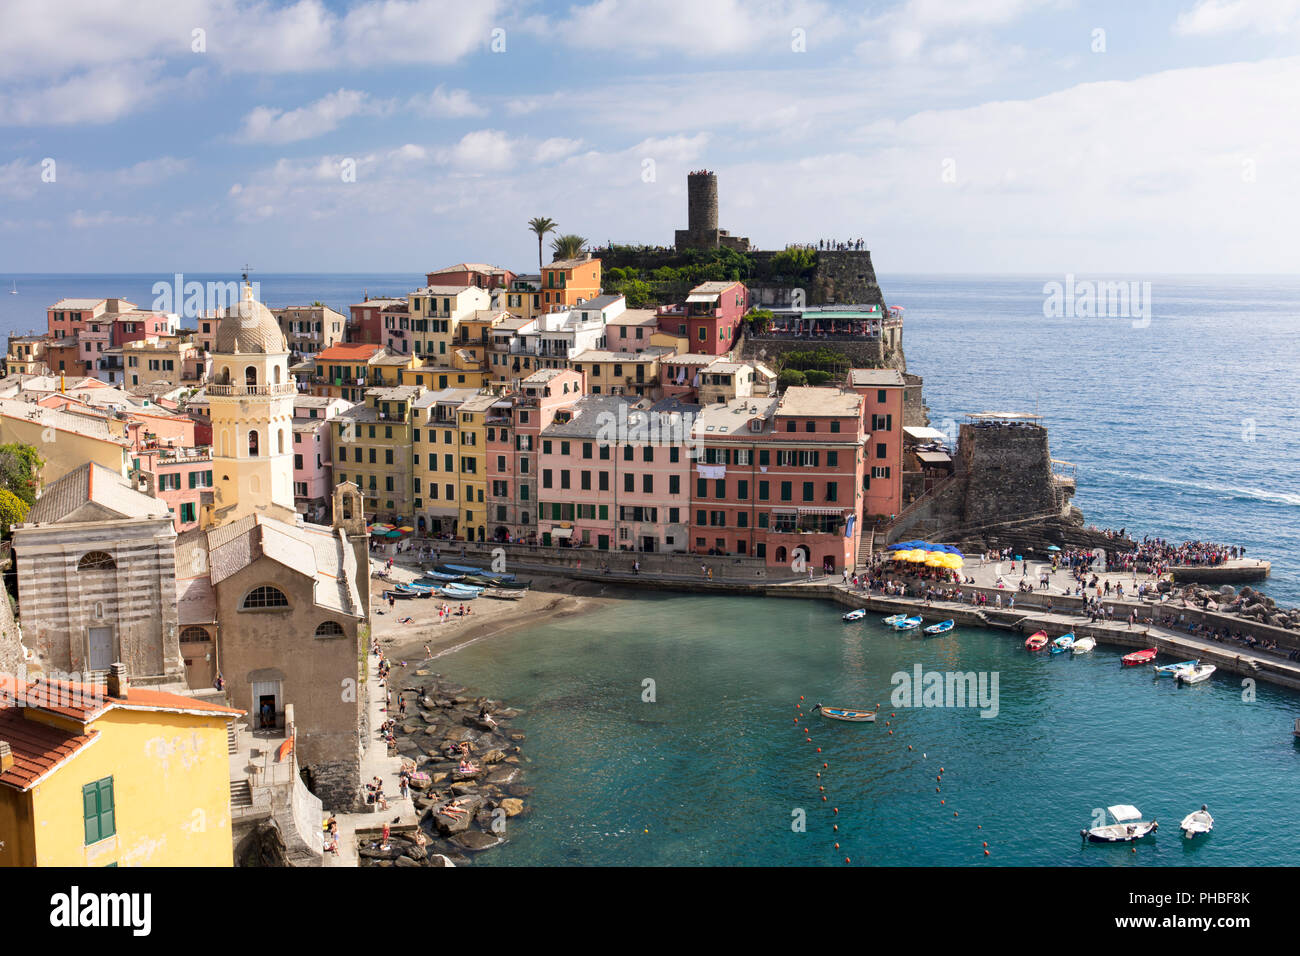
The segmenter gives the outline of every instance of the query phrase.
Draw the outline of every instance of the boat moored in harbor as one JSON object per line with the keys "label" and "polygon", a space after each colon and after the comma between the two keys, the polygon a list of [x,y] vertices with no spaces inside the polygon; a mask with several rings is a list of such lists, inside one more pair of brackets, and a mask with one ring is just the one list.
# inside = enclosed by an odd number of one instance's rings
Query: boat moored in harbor
{"label": "boat moored in harbor", "polygon": [[860,620],[864,618],[866,614],[866,609],[860,608],[848,612],[843,615],[842,619],[847,622]]}
{"label": "boat moored in harbor", "polygon": [[1157,821],[1143,821],[1141,812],[1133,805],[1114,805],[1106,809],[1106,814],[1115,822],[1086,829],[1081,832],[1085,839],[1094,842],[1129,842],[1141,839],[1154,833],[1158,826]]}
{"label": "boat moored in harbor", "polygon": [[1185,838],[1190,840],[1199,835],[1207,835],[1213,830],[1214,820],[1207,807],[1204,803],[1200,809],[1189,814],[1181,821],[1180,826]]}
{"label": "boat moored in harbor", "polygon": [[1038,651],[1042,650],[1047,646],[1049,639],[1047,633],[1040,630],[1025,640],[1025,647],[1031,651]]}
{"label": "boat moored in harbor", "polygon": [[947,620],[925,627],[924,632],[929,635],[937,635],[947,633],[953,630],[955,625],[954,620]]}
{"label": "boat moored in harbor", "polygon": [[1062,653],[1070,651],[1073,647],[1075,640],[1073,632],[1069,632],[1053,640],[1051,648],[1051,654]]}
{"label": "boat moored in harbor", "polygon": [[894,629],[900,631],[912,630],[918,628],[922,623],[922,618],[918,616],[906,618],[893,624]]}
{"label": "boat moored in harbor", "polygon": [[1166,676],[1171,677],[1176,676],[1176,672],[1181,669],[1194,667],[1199,664],[1199,660],[1192,660],[1171,664],[1154,666],[1153,670],[1156,676]]}
{"label": "boat moored in harbor", "polygon": [[1157,654],[1157,650],[1153,648],[1149,648],[1130,653],[1121,657],[1121,662],[1123,666],[1136,666],[1148,663],[1154,659]]}
{"label": "boat moored in harbor", "polygon": [[1074,641],[1070,651],[1074,654],[1085,653],[1090,652],[1096,648],[1096,639],[1090,636],[1085,636]]}
{"label": "boat moored in harbor", "polygon": [[854,722],[874,722],[878,711],[868,711],[842,708],[826,707],[819,703],[814,706],[813,711],[819,712],[824,716],[833,719]]}
{"label": "boat moored in harbor", "polygon": [[1214,665],[1204,665],[1196,664],[1195,666],[1182,668],[1174,674],[1176,683],[1180,685],[1201,683],[1209,679],[1217,669]]}

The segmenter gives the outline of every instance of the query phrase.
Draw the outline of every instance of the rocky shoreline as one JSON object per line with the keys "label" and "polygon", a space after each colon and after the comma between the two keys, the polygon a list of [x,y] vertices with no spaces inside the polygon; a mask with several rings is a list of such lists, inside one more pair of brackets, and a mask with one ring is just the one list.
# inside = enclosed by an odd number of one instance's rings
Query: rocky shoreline
{"label": "rocky shoreline", "polygon": [[[526,736],[510,726],[518,711],[486,697],[470,695],[466,688],[439,674],[417,668],[398,690],[415,711],[397,719],[390,755],[402,756],[404,767],[413,771],[411,793],[419,821],[418,830],[391,833],[387,849],[374,843],[358,848],[360,866],[458,866],[470,863],[472,855],[505,844],[511,821],[528,812],[523,799],[533,791],[522,783],[524,758],[520,745]],[[459,747],[466,744],[474,772],[460,772]],[[478,716],[486,707],[488,717]]]}

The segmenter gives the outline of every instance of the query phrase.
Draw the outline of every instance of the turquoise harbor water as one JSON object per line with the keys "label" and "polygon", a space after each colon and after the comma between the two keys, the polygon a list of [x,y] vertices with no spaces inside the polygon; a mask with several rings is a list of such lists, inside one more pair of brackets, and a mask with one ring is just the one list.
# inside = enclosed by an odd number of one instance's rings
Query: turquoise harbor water
{"label": "turquoise harbor water", "polygon": [[[960,629],[949,637],[922,639],[889,632],[873,618],[846,626],[835,606],[815,601],[646,595],[622,604],[472,644],[437,661],[436,669],[525,710],[515,725],[526,732],[531,815],[513,822],[508,845],[476,858],[477,865],[842,865],[843,858],[872,865],[1279,865],[1300,862],[1300,835],[1292,824],[1300,750],[1290,735],[1300,696],[1259,684],[1254,703],[1244,703],[1239,679],[1227,677],[1186,689],[1118,664],[1119,652],[1100,648],[1089,656],[1029,655],[1015,638],[997,631]],[[924,670],[998,672],[1000,713],[981,719],[978,709],[898,708],[890,726],[809,719],[813,744],[794,728],[795,702],[890,707],[891,674]],[[1137,846],[1083,845],[1079,835],[1096,807],[1131,802],[1163,824],[1157,836]],[[1176,824],[1204,802],[1216,816],[1216,831],[1203,843],[1185,844]],[[807,833],[792,832],[792,812],[806,811]],[[645,679],[654,680],[655,702],[642,702]]]}

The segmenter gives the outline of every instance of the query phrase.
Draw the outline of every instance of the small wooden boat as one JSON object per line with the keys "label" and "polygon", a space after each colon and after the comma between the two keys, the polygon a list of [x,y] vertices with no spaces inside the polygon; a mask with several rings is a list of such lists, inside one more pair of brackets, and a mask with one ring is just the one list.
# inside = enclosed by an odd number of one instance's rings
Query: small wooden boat
{"label": "small wooden boat", "polygon": [[825,707],[819,703],[813,707],[813,711],[822,713],[826,717],[833,719],[854,722],[874,722],[878,711],[867,711],[829,707]]}
{"label": "small wooden boat", "polygon": [[417,592],[406,590],[396,590],[390,589],[383,592],[385,600],[390,598],[399,600],[414,599],[420,596]]}
{"label": "small wooden boat", "polygon": [[1212,815],[1208,811],[1207,806],[1203,804],[1200,810],[1193,812],[1185,817],[1179,825],[1186,839],[1190,840],[1199,835],[1207,835],[1213,830],[1214,822]]}
{"label": "small wooden boat", "polygon": [[436,571],[424,571],[424,578],[438,582],[457,581],[462,579],[465,575],[452,573],[444,573]]}
{"label": "small wooden boat", "polygon": [[1070,632],[1057,638],[1052,642],[1050,650],[1054,654],[1070,651],[1073,647],[1075,641],[1073,632]]}
{"label": "small wooden boat", "polygon": [[937,635],[947,633],[953,630],[955,625],[953,620],[947,620],[925,627],[923,632],[930,635]]}
{"label": "small wooden boat", "polygon": [[468,574],[481,574],[486,573],[486,569],[480,567],[463,565],[447,564],[440,567],[441,571],[443,567],[448,568],[450,572]]}
{"label": "small wooden boat", "polygon": [[889,616],[882,619],[882,623],[892,626],[907,619],[907,615],[902,613]]}
{"label": "small wooden boat", "polygon": [[1090,636],[1086,636],[1076,640],[1072,645],[1071,650],[1074,654],[1091,652],[1096,646],[1096,639]]}
{"label": "small wooden boat", "polygon": [[1157,650],[1153,648],[1149,648],[1130,653],[1121,657],[1121,662],[1123,666],[1135,666],[1148,663],[1154,659],[1157,654]]}
{"label": "small wooden boat", "polygon": [[1031,651],[1041,651],[1048,645],[1049,639],[1047,634],[1040,630],[1025,640],[1025,647]]}
{"label": "small wooden boat", "polygon": [[922,623],[923,618],[919,617],[909,617],[892,625],[894,629],[900,631],[912,630],[918,628]]}
{"label": "small wooden boat", "polygon": [[860,620],[864,618],[866,614],[866,610],[861,608],[849,611],[842,616],[842,620],[847,622]]}
{"label": "small wooden boat", "polygon": [[1143,821],[1141,812],[1133,805],[1115,805],[1107,808],[1107,813],[1115,822],[1083,830],[1080,833],[1088,840],[1095,842],[1129,842],[1143,838],[1154,833],[1158,826],[1157,821]]}
{"label": "small wooden boat", "polygon": [[457,601],[461,601],[472,600],[478,597],[482,593],[481,589],[468,590],[449,587],[441,589],[438,593],[442,596]]}
{"label": "small wooden boat", "polygon": [[1198,664],[1192,667],[1183,668],[1174,674],[1176,683],[1180,685],[1201,683],[1209,679],[1217,669],[1214,665],[1202,665]]}
{"label": "small wooden boat", "polygon": [[1154,666],[1153,670],[1156,676],[1165,676],[1174,677],[1179,669],[1195,667],[1199,664],[1199,660],[1194,660],[1171,664]]}
{"label": "small wooden boat", "polygon": [[527,592],[523,590],[505,590],[497,588],[489,588],[482,593],[484,597],[502,600],[521,600]]}

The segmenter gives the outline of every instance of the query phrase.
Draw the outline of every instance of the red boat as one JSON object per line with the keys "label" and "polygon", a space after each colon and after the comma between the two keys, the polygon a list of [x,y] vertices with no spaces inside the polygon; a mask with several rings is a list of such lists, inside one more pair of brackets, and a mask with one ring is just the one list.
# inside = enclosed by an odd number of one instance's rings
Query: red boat
{"label": "red boat", "polygon": [[1039,631],[1034,634],[1025,641],[1025,647],[1031,651],[1040,651],[1047,647],[1049,642],[1049,638],[1045,631]]}
{"label": "red boat", "polygon": [[1130,653],[1122,657],[1121,661],[1124,666],[1134,666],[1148,663],[1154,659],[1157,654],[1157,650],[1153,648],[1149,648]]}

